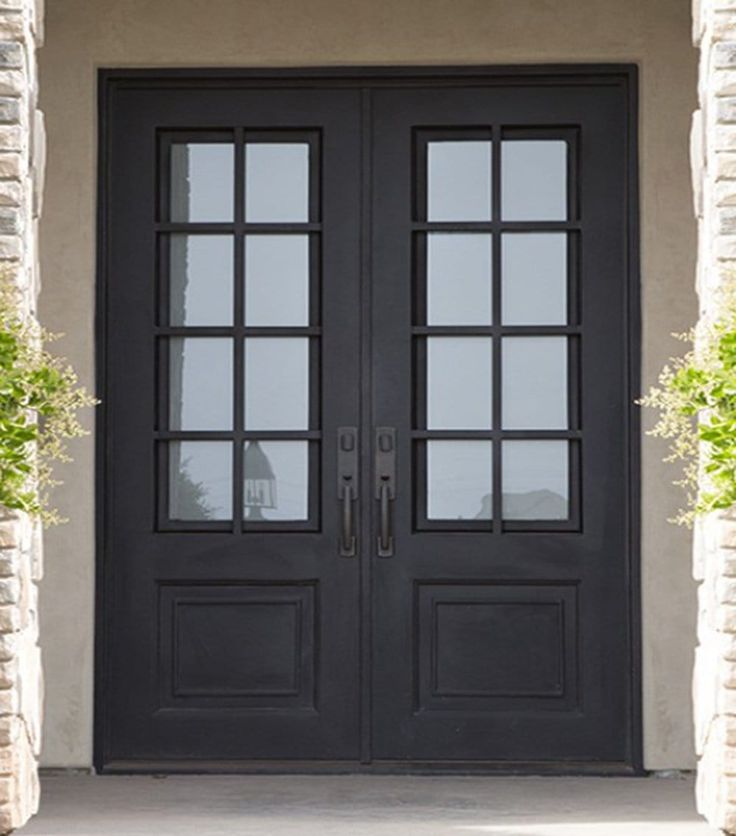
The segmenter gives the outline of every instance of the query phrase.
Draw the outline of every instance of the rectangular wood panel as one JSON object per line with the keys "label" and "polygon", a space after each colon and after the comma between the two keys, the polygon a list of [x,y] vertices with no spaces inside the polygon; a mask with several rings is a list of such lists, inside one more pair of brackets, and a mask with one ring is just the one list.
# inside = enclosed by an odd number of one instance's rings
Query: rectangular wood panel
{"label": "rectangular wood panel", "polygon": [[316,584],[288,585],[215,585],[163,584],[160,590],[160,648],[159,671],[162,678],[162,704],[195,707],[226,705],[242,708],[314,708],[316,649],[315,594]]}
{"label": "rectangular wood panel", "polygon": [[486,711],[512,709],[573,710],[577,708],[577,591],[574,585],[555,585],[472,583],[419,583],[416,590],[416,599],[419,655],[415,662],[418,691],[418,710]]}

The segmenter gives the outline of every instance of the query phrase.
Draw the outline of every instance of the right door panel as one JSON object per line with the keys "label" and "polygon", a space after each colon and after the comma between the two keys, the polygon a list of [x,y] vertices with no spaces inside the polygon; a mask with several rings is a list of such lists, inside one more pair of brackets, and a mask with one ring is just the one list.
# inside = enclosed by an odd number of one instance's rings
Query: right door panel
{"label": "right door panel", "polygon": [[373,115],[373,389],[375,426],[397,428],[395,497],[390,505],[394,556],[374,558],[373,647],[373,755],[376,760],[631,763],[632,692],[628,534],[629,422],[627,100],[622,86],[530,85],[375,91]]}

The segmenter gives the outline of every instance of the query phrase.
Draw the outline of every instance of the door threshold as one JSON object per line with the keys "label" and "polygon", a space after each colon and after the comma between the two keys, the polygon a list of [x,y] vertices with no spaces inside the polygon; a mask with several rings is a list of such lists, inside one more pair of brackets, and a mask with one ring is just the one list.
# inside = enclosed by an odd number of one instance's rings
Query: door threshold
{"label": "door threshold", "polygon": [[313,760],[309,761],[197,760],[113,760],[104,764],[97,772],[103,775],[175,775],[198,774],[287,775],[353,775],[360,774],[426,776],[471,776],[478,775],[531,777],[553,776],[630,777],[647,775],[646,771],[623,762],[564,761],[560,762],[486,761],[387,761],[379,760],[371,762]]}

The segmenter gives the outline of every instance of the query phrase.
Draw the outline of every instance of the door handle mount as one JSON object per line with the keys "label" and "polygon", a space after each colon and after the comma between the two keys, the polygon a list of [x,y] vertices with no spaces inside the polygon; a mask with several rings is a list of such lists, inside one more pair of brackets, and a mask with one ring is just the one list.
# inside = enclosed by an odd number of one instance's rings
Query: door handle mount
{"label": "door handle mount", "polygon": [[339,427],[338,432],[337,461],[337,497],[340,504],[340,526],[339,555],[345,557],[355,557],[357,553],[357,539],[355,535],[353,512],[354,502],[358,497],[358,440],[357,427]]}
{"label": "door handle mount", "polygon": [[375,498],[379,503],[379,532],[377,546],[377,552],[379,557],[392,557],[394,553],[394,544],[392,510],[391,504],[396,499],[396,430],[391,427],[377,427],[376,432],[375,457]]}

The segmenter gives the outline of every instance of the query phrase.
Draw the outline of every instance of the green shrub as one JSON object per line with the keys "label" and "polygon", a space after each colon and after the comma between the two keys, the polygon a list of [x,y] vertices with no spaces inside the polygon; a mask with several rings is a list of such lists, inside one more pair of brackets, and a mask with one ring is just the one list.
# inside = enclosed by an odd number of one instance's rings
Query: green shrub
{"label": "green shrub", "polygon": [[686,505],[672,521],[690,526],[695,516],[736,505],[736,291],[730,289],[722,293],[719,318],[709,325],[700,325],[696,336],[695,332],[677,336],[692,346],[683,357],[671,359],[661,372],[658,382],[640,402],[659,411],[657,423],[648,434],[669,439],[669,453],[665,461],[682,463],[682,476],[674,483],[683,487],[686,493]]}
{"label": "green shrub", "polygon": [[7,508],[21,510],[41,518],[46,525],[64,521],[49,504],[48,489],[61,483],[52,476],[54,463],[70,461],[66,440],[87,434],[79,422],[77,415],[79,408],[91,406],[97,401],[78,385],[75,373],[65,360],[49,353],[45,346],[56,337],[42,330],[35,321],[21,315],[20,294],[14,286],[8,271],[0,274],[0,503]]}

